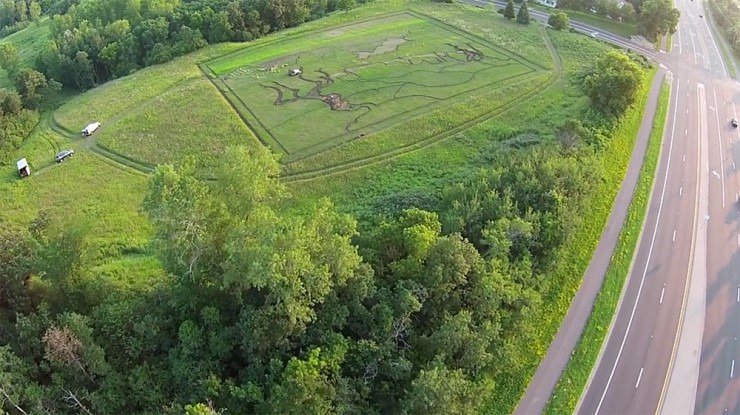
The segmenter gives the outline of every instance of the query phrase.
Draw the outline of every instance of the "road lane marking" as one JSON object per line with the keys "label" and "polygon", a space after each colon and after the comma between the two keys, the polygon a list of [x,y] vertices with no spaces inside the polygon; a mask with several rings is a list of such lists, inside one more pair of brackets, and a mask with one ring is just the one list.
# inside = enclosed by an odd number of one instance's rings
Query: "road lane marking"
{"label": "road lane marking", "polygon": [[683,157],[683,161],[684,163],[686,159],[686,155],[684,153]]}
{"label": "road lane marking", "polygon": [[688,129],[685,129],[685,135],[689,134],[688,133]]}
{"label": "road lane marking", "polygon": [[644,367],[643,368],[642,367],[638,376],[637,381],[635,385],[635,388],[638,388],[641,378],[641,377],[643,373]]}
{"label": "road lane marking", "polygon": [[674,229],[672,238],[672,242],[675,242],[676,232],[676,230]]}
{"label": "road lane marking", "polygon": [[712,31],[709,27],[707,22],[706,19],[702,19],[702,20],[707,31],[712,41],[712,43],[715,49],[716,55],[719,59],[722,65],[721,65],[724,76],[727,76],[727,71],[725,67],[725,63],[719,50],[718,45],[714,37],[713,36]]}
{"label": "road lane marking", "polygon": [[[638,289],[625,332],[612,368],[600,399],[596,409],[593,415],[598,415],[599,412],[614,376],[616,369],[624,349],[624,345],[629,334],[636,310],[643,288],[650,261],[657,234],[657,230],[660,222],[660,218],[670,169],[670,164],[674,139],[677,111],[674,111],[674,114],[668,151],[665,176],[659,202],[657,216],[645,265],[638,287]],[[676,98],[674,104],[677,108],[678,97],[680,96],[680,82],[677,82]]]}
{"label": "road lane marking", "polygon": [[679,190],[679,196],[682,196],[682,185]]}
{"label": "road lane marking", "polygon": [[[721,178],[722,192],[722,206],[725,207],[725,189],[724,174],[724,170],[723,159],[724,159],[722,146],[720,134],[717,134],[717,138],[719,146],[720,167],[723,174]],[[715,111],[716,120],[717,124],[718,131],[722,131],[721,130],[719,119],[718,111]],[[717,102],[716,89],[713,88],[713,92],[714,100],[715,107],[718,107]]]}
{"label": "road lane marking", "polygon": [[731,366],[730,378],[732,379],[734,376],[734,371],[735,361],[733,358]]}
{"label": "road lane marking", "polygon": [[665,287],[663,287],[661,291],[660,300],[659,299],[659,304],[662,304],[664,297]]}
{"label": "road lane marking", "polygon": [[712,170],[712,174],[717,178],[719,179],[720,177],[719,173],[715,170]]}
{"label": "road lane marking", "polygon": [[696,49],[694,39],[695,34],[694,33],[690,31],[690,37],[692,45],[692,50],[694,53],[694,62],[695,66],[697,64]]}
{"label": "road lane marking", "polygon": [[[740,302],[740,287],[738,287],[737,290],[737,302]],[[740,243],[740,235],[738,235],[739,245]]]}
{"label": "road lane marking", "polygon": [[736,170],[736,165],[734,161],[732,162],[733,170]]}

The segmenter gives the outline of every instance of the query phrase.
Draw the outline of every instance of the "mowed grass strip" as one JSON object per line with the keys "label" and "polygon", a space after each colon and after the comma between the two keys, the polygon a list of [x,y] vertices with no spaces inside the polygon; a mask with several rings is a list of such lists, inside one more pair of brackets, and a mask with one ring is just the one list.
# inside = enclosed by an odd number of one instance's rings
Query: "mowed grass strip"
{"label": "mowed grass strip", "polygon": [[199,164],[215,166],[215,159],[226,146],[237,145],[259,146],[258,141],[230,106],[206,78],[202,77],[181,83],[155,98],[133,112],[123,116],[101,130],[97,138],[101,145],[115,152],[152,165],[163,164],[177,164],[195,156],[199,159]]}
{"label": "mowed grass strip", "polygon": [[631,204],[601,290],[595,302],[593,310],[579,342],[550,399],[545,412],[551,414],[573,413],[595,363],[608,330],[628,274],[643,225],[660,153],[670,95],[670,86],[665,82],[661,89],[658,108],[656,112],[643,165]]}

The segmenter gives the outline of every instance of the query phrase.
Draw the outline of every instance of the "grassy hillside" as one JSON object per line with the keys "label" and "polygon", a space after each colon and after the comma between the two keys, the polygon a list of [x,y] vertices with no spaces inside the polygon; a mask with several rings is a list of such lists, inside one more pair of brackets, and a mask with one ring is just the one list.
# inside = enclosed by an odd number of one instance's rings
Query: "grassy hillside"
{"label": "grassy hillside", "polygon": [[[20,65],[23,68],[33,66],[38,54],[45,46],[50,37],[50,31],[51,19],[45,18],[37,23],[32,23],[26,28],[18,32],[12,34],[4,38],[0,39],[0,43],[11,43],[16,47],[19,53]],[[5,88],[14,88],[4,71],[0,70],[0,87]]]}

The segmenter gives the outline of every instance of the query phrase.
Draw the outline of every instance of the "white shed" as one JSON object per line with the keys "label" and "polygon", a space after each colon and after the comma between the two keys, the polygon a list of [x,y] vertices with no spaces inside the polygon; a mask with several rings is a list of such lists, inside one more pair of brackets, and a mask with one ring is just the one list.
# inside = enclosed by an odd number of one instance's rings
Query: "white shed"
{"label": "white shed", "polygon": [[19,174],[21,178],[26,177],[30,175],[30,168],[26,159],[27,158],[21,158],[17,163],[17,169]]}

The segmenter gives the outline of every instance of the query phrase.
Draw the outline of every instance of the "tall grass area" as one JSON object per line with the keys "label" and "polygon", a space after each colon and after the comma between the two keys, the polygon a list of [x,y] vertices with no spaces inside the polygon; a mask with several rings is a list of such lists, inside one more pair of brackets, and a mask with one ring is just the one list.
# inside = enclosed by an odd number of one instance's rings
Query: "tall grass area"
{"label": "tall grass area", "polygon": [[207,79],[200,77],[182,82],[132,111],[122,113],[104,129],[97,134],[99,144],[113,151],[152,165],[163,164],[178,164],[196,155],[200,163],[207,165],[214,165],[217,157],[226,146],[239,145],[258,146],[260,144],[234,111]]}
{"label": "tall grass area", "polygon": [[[18,51],[18,55],[21,68],[28,68],[33,67],[38,54],[43,49],[50,38],[50,30],[51,20],[48,18],[43,18],[37,23],[32,23],[26,28],[1,39],[0,43],[9,43],[14,45]],[[0,87],[11,89],[15,88],[11,81],[8,79],[7,74],[4,70],[0,69]]]}
{"label": "tall grass area", "polygon": [[645,218],[658,162],[669,102],[670,88],[668,84],[664,83],[661,90],[658,108],[655,115],[647,149],[641,172],[630,207],[601,290],[595,302],[593,310],[579,342],[555,389],[546,409],[547,414],[573,413],[597,358],[601,347],[607,333],[629,271]]}

